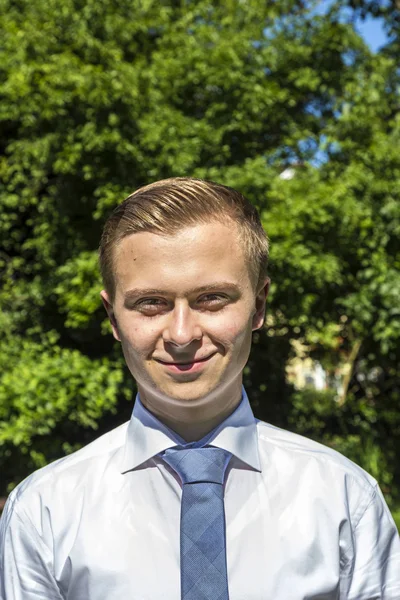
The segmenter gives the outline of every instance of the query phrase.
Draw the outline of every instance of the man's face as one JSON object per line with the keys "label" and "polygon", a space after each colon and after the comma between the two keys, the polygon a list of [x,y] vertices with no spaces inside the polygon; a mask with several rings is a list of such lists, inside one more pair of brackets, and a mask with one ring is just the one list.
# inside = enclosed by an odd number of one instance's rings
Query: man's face
{"label": "man's face", "polygon": [[137,233],[124,238],[115,254],[115,271],[116,293],[114,304],[110,304],[107,294],[103,290],[102,297],[112,324],[114,337],[120,341],[127,364],[142,394],[167,399],[176,404],[195,402],[217,392],[226,392],[241,385],[243,369],[249,356],[252,330],[260,328],[263,322],[267,285],[256,295],[234,223],[229,220],[225,225],[217,221],[185,228],[172,235],[164,236],[148,232]]}

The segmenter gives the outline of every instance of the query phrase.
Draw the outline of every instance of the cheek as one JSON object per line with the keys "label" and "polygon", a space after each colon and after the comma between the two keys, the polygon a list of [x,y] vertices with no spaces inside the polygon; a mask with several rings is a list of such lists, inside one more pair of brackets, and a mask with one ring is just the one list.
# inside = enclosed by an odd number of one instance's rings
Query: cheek
{"label": "cheek", "polygon": [[155,343],[158,338],[158,334],[153,327],[146,326],[137,323],[125,324],[121,329],[121,342],[125,352],[131,355],[141,355],[146,356],[149,350],[153,348]]}
{"label": "cheek", "polygon": [[247,338],[251,333],[251,320],[246,315],[228,314],[213,324],[213,327],[209,329],[209,333],[226,346],[232,346],[240,343],[247,339]]}

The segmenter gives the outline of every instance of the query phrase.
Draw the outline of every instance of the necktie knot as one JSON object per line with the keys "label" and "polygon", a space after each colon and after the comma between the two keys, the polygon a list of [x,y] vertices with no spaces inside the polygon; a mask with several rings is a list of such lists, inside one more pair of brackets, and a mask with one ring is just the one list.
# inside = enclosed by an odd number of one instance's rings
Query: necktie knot
{"label": "necktie knot", "polygon": [[225,472],[232,455],[227,451],[220,448],[209,447],[195,448],[185,448],[175,447],[165,451],[163,458],[180,477],[183,484],[204,482],[222,484],[224,483]]}

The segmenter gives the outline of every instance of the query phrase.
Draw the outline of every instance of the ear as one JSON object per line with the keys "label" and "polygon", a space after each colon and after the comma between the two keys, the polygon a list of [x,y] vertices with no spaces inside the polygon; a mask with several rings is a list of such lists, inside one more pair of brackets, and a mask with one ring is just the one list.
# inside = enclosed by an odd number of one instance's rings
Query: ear
{"label": "ear", "polygon": [[254,331],[260,329],[263,325],[265,317],[266,300],[269,292],[270,282],[270,278],[267,277],[259,287],[255,299],[255,304],[252,323],[252,330]]}
{"label": "ear", "polygon": [[111,324],[113,336],[117,341],[121,341],[118,328],[118,324],[114,312],[113,307],[108,294],[105,290],[101,290],[100,294],[103,304],[107,313]]}

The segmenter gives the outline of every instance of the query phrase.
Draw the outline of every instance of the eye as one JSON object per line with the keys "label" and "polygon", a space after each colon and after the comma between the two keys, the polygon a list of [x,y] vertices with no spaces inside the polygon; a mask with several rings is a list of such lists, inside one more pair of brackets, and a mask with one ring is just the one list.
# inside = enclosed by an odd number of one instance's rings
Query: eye
{"label": "eye", "polygon": [[136,305],[151,305],[153,306],[158,305],[158,304],[163,302],[162,300],[155,298],[148,298],[138,301]]}
{"label": "eye", "polygon": [[161,299],[157,298],[144,298],[135,303],[134,309],[144,314],[150,315],[154,314],[158,314],[166,305],[165,301]]}
{"label": "eye", "polygon": [[220,294],[214,293],[212,294],[208,294],[202,297],[201,300],[206,301],[211,301],[209,302],[220,300],[226,298]]}
{"label": "eye", "polygon": [[229,300],[228,297],[222,294],[215,293],[211,293],[201,297],[198,302],[202,305],[208,308],[217,308],[225,306]]}

